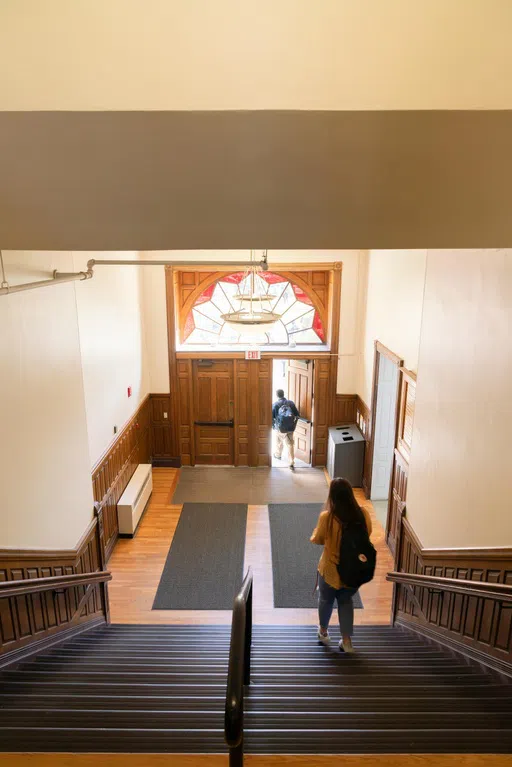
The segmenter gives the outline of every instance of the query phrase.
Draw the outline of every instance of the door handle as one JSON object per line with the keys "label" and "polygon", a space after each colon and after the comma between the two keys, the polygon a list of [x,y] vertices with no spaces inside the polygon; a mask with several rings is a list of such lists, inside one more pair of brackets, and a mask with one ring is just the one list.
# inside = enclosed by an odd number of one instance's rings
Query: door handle
{"label": "door handle", "polygon": [[232,419],[228,421],[215,422],[195,421],[194,424],[198,426],[215,426],[234,427],[234,420]]}

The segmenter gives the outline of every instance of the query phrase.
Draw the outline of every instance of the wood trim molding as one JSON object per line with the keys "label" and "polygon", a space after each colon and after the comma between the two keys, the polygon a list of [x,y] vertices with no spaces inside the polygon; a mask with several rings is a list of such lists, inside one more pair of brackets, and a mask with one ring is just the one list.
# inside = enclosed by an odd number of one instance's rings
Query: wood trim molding
{"label": "wood trim molding", "polygon": [[[292,350],[287,352],[267,351],[261,350],[261,358],[264,359],[325,359],[331,357],[339,358],[337,354],[327,351],[300,351]],[[222,360],[245,359],[245,352],[217,351],[205,351],[201,352],[187,351],[176,351],[176,360],[212,359],[215,360]]]}
{"label": "wood trim molding", "polygon": [[404,527],[404,531],[415,547],[419,550],[422,560],[437,560],[445,558],[452,560],[471,561],[472,565],[479,561],[486,562],[490,560],[505,561],[510,560],[512,565],[512,547],[490,547],[476,548],[472,547],[464,548],[424,548],[418,536],[414,530],[408,518],[404,514],[402,522]]}
{"label": "wood trim molding", "polygon": [[377,352],[386,357],[393,362],[401,367],[403,366],[403,360],[397,354],[392,351],[378,340],[375,340],[375,348]]}

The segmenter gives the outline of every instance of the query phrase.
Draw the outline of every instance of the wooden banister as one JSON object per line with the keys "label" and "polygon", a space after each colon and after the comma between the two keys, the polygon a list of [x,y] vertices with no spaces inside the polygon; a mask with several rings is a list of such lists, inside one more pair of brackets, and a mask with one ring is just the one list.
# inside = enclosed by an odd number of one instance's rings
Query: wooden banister
{"label": "wooden banister", "polygon": [[413,587],[422,587],[432,591],[447,592],[461,594],[466,596],[497,600],[503,603],[512,603],[512,585],[458,579],[442,577],[411,574],[400,572],[389,572],[386,580],[402,585]]}
{"label": "wooden banister", "polygon": [[112,580],[111,572],[103,571],[99,572],[67,575],[63,576],[55,576],[33,579],[0,582],[0,598],[16,597],[49,591],[58,591],[73,587],[94,585]]}

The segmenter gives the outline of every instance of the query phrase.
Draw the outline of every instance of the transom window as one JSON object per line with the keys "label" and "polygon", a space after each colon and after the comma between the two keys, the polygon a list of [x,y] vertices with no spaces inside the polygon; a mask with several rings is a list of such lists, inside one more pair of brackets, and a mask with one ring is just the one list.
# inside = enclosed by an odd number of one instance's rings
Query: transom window
{"label": "transom window", "polygon": [[281,275],[270,272],[258,272],[255,276],[255,292],[266,296],[264,308],[281,315],[271,328],[256,338],[251,334],[238,333],[223,320],[222,315],[240,310],[241,302],[235,298],[236,294],[249,292],[250,286],[246,284],[248,279],[247,273],[237,272],[222,277],[203,291],[198,297],[185,320],[182,346],[229,345],[298,345],[320,345],[325,343],[326,333],[320,316],[312,301],[302,288]]}

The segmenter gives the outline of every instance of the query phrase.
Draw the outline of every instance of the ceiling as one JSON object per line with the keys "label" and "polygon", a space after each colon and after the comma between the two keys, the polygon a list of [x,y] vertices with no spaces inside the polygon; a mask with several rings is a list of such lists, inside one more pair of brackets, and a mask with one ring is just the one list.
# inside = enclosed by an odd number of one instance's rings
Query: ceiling
{"label": "ceiling", "polygon": [[318,111],[122,112],[0,112],[0,247],[6,249],[134,250],[272,248],[459,248],[502,247],[512,245],[511,185],[512,173],[512,111],[448,111],[334,112]]}

